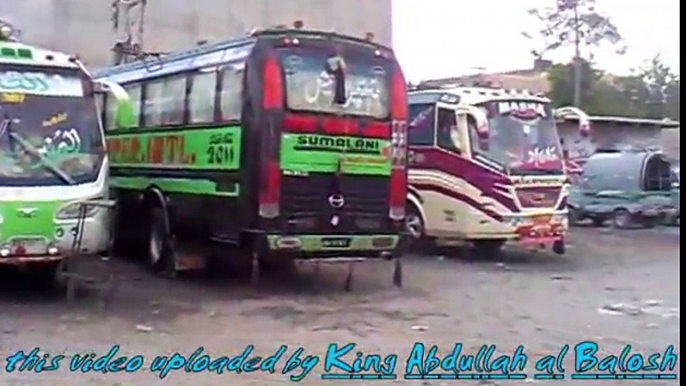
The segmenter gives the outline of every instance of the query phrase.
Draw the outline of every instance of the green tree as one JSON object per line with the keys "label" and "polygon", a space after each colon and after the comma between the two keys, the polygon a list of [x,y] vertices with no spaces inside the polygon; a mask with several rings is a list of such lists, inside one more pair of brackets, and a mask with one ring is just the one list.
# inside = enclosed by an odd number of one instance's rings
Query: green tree
{"label": "green tree", "polygon": [[[550,91],[548,96],[552,100],[555,107],[574,105],[574,65],[570,63],[568,64],[556,64],[549,69],[547,74],[550,85]],[[595,70],[589,62],[582,61],[582,76],[581,93],[583,97],[583,102],[580,108],[585,109],[589,107],[590,100],[595,84],[600,80],[600,76],[599,72]]]}
{"label": "green tree", "polygon": [[[543,49],[531,51],[533,55],[540,58],[547,52],[556,50],[569,45],[573,45],[575,51],[573,71],[573,105],[582,106],[583,88],[584,63],[582,59],[581,50],[582,44],[590,52],[592,48],[606,42],[615,45],[623,40],[618,29],[609,18],[596,11],[595,6],[596,0],[556,0],[556,7],[552,8],[531,9],[527,12],[543,26],[535,32],[543,42]],[[524,36],[534,40],[533,35],[528,32],[523,32]],[[617,53],[623,53],[626,48],[620,48]]]}
{"label": "green tree", "polygon": [[639,74],[647,90],[645,101],[647,116],[660,119],[666,117],[678,120],[680,116],[679,109],[679,99],[680,77],[667,65],[663,61],[659,54],[651,59],[648,65],[641,69]]}
{"label": "green tree", "polygon": [[[582,61],[582,79],[580,91],[582,102],[579,107],[588,113],[594,115],[607,115],[645,117],[647,113],[646,102],[649,92],[647,87],[641,76],[614,77],[593,67],[592,63]],[[569,64],[556,64],[548,73],[551,90],[548,96],[556,107],[574,104],[574,64]]]}

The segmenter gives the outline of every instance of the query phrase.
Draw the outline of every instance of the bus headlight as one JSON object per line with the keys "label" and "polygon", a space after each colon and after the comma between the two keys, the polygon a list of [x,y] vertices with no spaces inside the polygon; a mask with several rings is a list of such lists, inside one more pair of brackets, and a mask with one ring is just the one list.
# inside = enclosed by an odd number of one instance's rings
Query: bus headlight
{"label": "bus headlight", "polygon": [[[73,203],[65,206],[60,209],[57,213],[55,217],[58,220],[77,220],[80,214],[81,206],[79,203]],[[87,206],[85,209],[85,218],[89,218],[94,216],[99,212],[99,207],[95,206]]]}
{"label": "bus headlight", "polygon": [[560,224],[566,230],[569,226],[569,222],[568,215],[567,213],[563,213],[561,214],[554,214],[551,218],[551,222],[554,224]]}
{"label": "bus headlight", "polygon": [[565,223],[568,219],[568,214],[566,213],[562,213],[564,214],[556,214],[552,215],[551,220],[552,223]]}

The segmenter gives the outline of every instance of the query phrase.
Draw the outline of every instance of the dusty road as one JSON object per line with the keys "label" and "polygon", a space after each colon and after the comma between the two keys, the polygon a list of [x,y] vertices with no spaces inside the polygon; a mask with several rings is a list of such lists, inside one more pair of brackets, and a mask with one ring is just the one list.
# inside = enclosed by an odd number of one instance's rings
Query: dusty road
{"label": "dusty road", "polygon": [[[139,266],[123,262],[115,264],[123,281],[109,311],[99,311],[93,295],[69,308],[54,292],[31,290],[27,279],[13,280],[6,271],[0,278],[0,361],[20,349],[28,351],[35,347],[50,355],[96,352],[105,355],[114,343],[121,345],[120,355],[145,355],[144,369],[130,374],[69,373],[69,358],[64,360],[59,371],[36,374],[0,371],[0,384],[5,385],[228,385],[290,385],[289,375],[300,375],[302,367],[286,375],[280,373],[289,356],[299,347],[306,349],[302,355],[324,355],[330,341],[343,345],[354,341],[367,354],[398,354],[396,381],[322,381],[323,357],[301,384],[307,385],[394,384],[448,385],[458,383],[450,380],[403,381],[405,363],[415,342],[438,345],[446,355],[458,341],[464,343],[464,351],[474,355],[482,344],[497,344],[496,355],[512,352],[522,343],[529,358],[526,373],[533,374],[535,361],[547,354],[556,354],[565,343],[572,345],[585,340],[596,340],[604,352],[618,354],[626,344],[643,353],[662,352],[672,343],[679,354],[679,230],[601,231],[590,228],[576,228],[571,237],[568,255],[562,257],[540,253],[510,252],[496,259],[469,261],[453,257],[415,256],[405,259],[405,288],[401,291],[391,286],[391,272],[388,264],[360,266],[356,273],[353,293],[343,292],[344,267],[323,267],[318,278],[314,278],[311,267],[303,267],[297,275],[267,278],[258,290],[247,285],[247,276],[223,276],[174,282],[147,276]],[[275,374],[263,373],[186,374],[181,370],[171,371],[163,381],[147,369],[153,357],[179,352],[187,356],[200,346],[213,358],[238,356],[249,344],[255,345],[254,355],[269,356],[285,343],[289,348],[277,364]],[[551,383],[530,378],[526,380],[472,381],[481,384]],[[678,384],[678,380],[636,381],[652,385]],[[579,384],[620,384],[616,381],[573,381]],[[574,372],[571,353],[564,363],[567,374]],[[352,352],[345,357],[350,363],[355,358]]]}

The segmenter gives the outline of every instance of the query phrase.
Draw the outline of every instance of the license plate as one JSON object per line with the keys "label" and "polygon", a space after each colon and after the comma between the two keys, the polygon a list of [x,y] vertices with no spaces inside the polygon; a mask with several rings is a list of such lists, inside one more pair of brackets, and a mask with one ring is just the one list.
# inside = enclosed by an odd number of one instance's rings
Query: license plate
{"label": "license plate", "polygon": [[330,237],[328,238],[322,238],[321,241],[323,248],[349,248],[352,242],[352,237]]}
{"label": "license plate", "polygon": [[547,225],[550,223],[551,217],[550,215],[542,215],[540,216],[534,216],[533,219],[534,224],[539,225]]}
{"label": "license plate", "polygon": [[14,251],[23,250],[23,253],[28,255],[37,254],[45,254],[47,250],[47,245],[45,240],[41,238],[25,238],[21,239],[16,239],[12,241]]}

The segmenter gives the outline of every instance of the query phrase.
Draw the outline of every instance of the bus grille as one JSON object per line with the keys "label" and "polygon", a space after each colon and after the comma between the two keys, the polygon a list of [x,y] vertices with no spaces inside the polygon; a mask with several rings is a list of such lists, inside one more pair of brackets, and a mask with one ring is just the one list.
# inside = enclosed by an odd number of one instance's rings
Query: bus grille
{"label": "bus grille", "polygon": [[517,197],[523,208],[554,208],[559,198],[561,191],[561,187],[538,187],[536,188],[517,188],[516,191]]}
{"label": "bus grille", "polygon": [[[281,189],[281,212],[283,216],[291,221],[312,220],[307,228],[313,227],[323,231],[380,230],[387,224],[388,213],[389,179],[384,176],[358,176],[342,175],[338,177],[339,191],[335,192],[335,176],[331,174],[311,174],[306,177],[282,176]],[[339,193],[345,198],[345,205],[339,209],[332,208],[329,202],[329,197],[335,193]],[[334,226],[330,223],[331,218],[336,215],[341,220],[340,224]]]}

